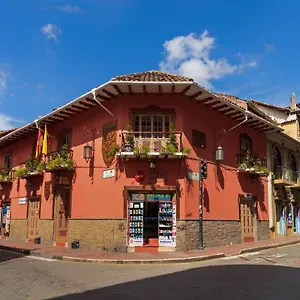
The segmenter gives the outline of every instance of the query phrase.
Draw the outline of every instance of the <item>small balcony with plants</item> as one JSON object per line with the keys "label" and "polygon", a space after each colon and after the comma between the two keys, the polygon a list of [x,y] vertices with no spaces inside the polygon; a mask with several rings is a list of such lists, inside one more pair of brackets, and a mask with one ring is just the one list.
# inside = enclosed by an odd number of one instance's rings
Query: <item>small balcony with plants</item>
{"label": "small balcony with plants", "polygon": [[43,175],[44,165],[40,158],[31,157],[25,162],[25,166],[23,167],[21,167],[15,170],[15,175],[17,178],[26,179],[28,180],[35,177],[39,177]]}
{"label": "small balcony with plants", "polygon": [[60,150],[52,152],[47,155],[45,159],[45,165],[44,167],[46,172],[54,173],[57,172],[61,171],[70,172],[74,171],[75,167],[75,164],[73,158],[73,151],[68,148],[67,146],[63,146]]}
{"label": "small balcony with plants", "polygon": [[252,174],[262,176],[266,176],[270,173],[267,167],[266,160],[265,158],[260,158],[257,154],[245,153],[244,154],[240,154],[236,156],[238,167],[237,165],[237,169],[239,173]]}
{"label": "small balcony with plants", "polygon": [[3,167],[0,166],[0,184],[9,183],[13,182],[12,181],[12,175],[11,171],[7,168]]}
{"label": "small balcony with plants", "polygon": [[289,186],[290,188],[294,188],[299,189],[300,187],[300,183],[299,172],[295,170],[281,166],[276,166],[274,170],[274,177],[273,175],[274,181],[274,185],[281,186]]}
{"label": "small balcony with plants", "polygon": [[167,132],[144,132],[132,131],[130,127],[125,131],[121,131],[121,146],[115,146],[116,152],[111,154],[115,154],[120,157],[128,159],[145,158],[155,158],[174,159],[178,159],[186,157],[189,153],[191,149],[184,148],[182,143],[183,133],[182,131],[171,130]]}

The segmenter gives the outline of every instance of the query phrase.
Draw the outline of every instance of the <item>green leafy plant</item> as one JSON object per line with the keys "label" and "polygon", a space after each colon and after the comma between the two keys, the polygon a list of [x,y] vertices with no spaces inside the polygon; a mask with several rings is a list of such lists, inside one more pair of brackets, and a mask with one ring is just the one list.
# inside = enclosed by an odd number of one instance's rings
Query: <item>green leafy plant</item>
{"label": "green leafy plant", "polygon": [[134,151],[134,153],[138,158],[140,155],[144,155],[148,158],[150,158],[149,151],[150,153],[150,148],[148,146],[144,145],[140,147],[138,148],[139,147],[135,147],[133,153]]}
{"label": "green leafy plant", "polygon": [[26,161],[25,165],[26,169],[27,167],[28,173],[40,173],[42,172],[44,168],[44,164],[43,163],[40,159],[33,157],[28,157],[30,158]]}
{"label": "green leafy plant", "polygon": [[188,155],[191,151],[191,149],[189,148],[183,148],[183,151],[182,151],[184,155]]}
{"label": "green leafy plant", "polygon": [[0,181],[7,181],[7,182],[11,181],[10,171],[6,168],[4,167],[0,167]]}
{"label": "green leafy plant", "polygon": [[28,169],[25,167],[20,167],[22,168],[18,168],[15,173],[16,177],[19,178],[25,178],[28,173]]}
{"label": "green leafy plant", "polygon": [[120,150],[120,146],[116,144],[112,145],[112,146],[109,152],[108,151],[108,156],[110,157],[114,157],[119,150]]}
{"label": "green leafy plant", "polygon": [[127,132],[125,135],[125,146],[124,144],[126,152],[132,152],[134,148],[135,143],[134,138],[134,134],[132,132],[132,127],[128,124],[126,128]]}
{"label": "green leafy plant", "polygon": [[63,169],[70,171],[72,171],[75,167],[74,161],[73,160],[70,156],[70,152],[67,146],[65,144],[61,149],[60,151],[56,152],[53,153],[50,159],[45,165],[45,170],[48,171],[52,171],[56,170]]}

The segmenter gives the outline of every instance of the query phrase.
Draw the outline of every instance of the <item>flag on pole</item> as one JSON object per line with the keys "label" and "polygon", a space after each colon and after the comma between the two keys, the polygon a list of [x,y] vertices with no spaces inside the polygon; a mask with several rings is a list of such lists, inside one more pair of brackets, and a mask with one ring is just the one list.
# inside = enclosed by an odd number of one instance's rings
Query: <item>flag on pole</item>
{"label": "flag on pole", "polygon": [[42,149],[42,153],[43,155],[47,155],[48,151],[48,139],[47,126],[45,125],[44,135]]}
{"label": "flag on pole", "polygon": [[37,158],[41,153],[42,137],[42,132],[40,128],[39,128],[38,132],[37,143],[36,149],[36,153],[35,157]]}

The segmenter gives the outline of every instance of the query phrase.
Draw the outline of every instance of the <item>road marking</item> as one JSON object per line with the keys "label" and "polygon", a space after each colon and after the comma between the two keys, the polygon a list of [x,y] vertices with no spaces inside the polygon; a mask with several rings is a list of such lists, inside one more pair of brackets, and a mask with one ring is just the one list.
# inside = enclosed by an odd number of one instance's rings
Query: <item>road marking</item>
{"label": "road marking", "polygon": [[44,261],[53,262],[57,261],[57,260],[49,258],[34,256],[26,256],[26,258],[31,259],[39,260]]}
{"label": "road marking", "polygon": [[275,264],[277,263],[273,261],[272,260],[265,257],[259,257],[262,259],[270,263]]}
{"label": "road marking", "polygon": [[247,253],[242,255],[241,254],[229,256],[223,257],[225,258],[219,258],[225,260],[229,260],[239,258],[242,256],[244,258],[249,257],[247,256],[252,256],[260,254],[260,252],[255,252],[251,253]]}

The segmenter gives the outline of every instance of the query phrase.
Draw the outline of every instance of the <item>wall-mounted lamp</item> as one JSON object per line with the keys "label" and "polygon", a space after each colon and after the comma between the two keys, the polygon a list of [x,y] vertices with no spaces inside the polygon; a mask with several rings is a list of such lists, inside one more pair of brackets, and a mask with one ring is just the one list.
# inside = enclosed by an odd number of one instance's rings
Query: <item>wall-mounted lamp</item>
{"label": "wall-mounted lamp", "polygon": [[93,155],[93,151],[92,146],[91,146],[87,143],[84,147],[83,155],[85,160],[86,160],[86,162],[90,161],[92,159]]}
{"label": "wall-mounted lamp", "polygon": [[155,169],[155,163],[152,159],[150,162],[149,168],[151,169]]}
{"label": "wall-mounted lamp", "polygon": [[219,162],[224,160],[224,149],[220,146],[218,146],[216,150],[216,161]]}

